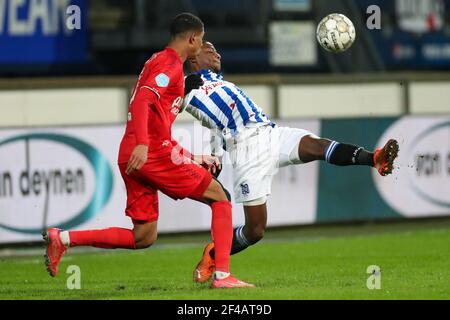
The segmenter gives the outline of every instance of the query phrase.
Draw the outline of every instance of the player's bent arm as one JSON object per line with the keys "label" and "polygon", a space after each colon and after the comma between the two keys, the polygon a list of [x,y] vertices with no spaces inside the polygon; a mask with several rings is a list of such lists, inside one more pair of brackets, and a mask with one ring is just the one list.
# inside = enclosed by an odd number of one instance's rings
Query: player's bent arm
{"label": "player's bent arm", "polygon": [[136,136],[136,145],[148,145],[149,141],[148,132],[148,123],[150,106],[156,103],[158,99],[157,95],[152,91],[145,88],[141,88],[136,94],[130,109],[131,116],[131,120],[133,125]]}
{"label": "player's bent arm", "polygon": [[184,96],[182,104],[180,108],[179,113],[183,112],[185,109],[188,113],[192,114],[191,109],[192,109],[190,106],[190,102],[195,95],[195,90],[190,91],[188,94]]}
{"label": "player's bent arm", "polygon": [[210,130],[211,135],[210,140],[211,154],[221,159],[223,157],[224,153],[224,146],[223,139],[219,130],[214,128]]}
{"label": "player's bent arm", "polygon": [[[211,132],[210,146],[211,148],[211,155],[218,158],[219,162],[222,163],[222,161],[224,153],[224,148],[223,139],[218,129],[213,128],[210,132]],[[219,176],[222,169],[222,165],[221,165],[216,168],[217,169],[213,172],[213,174],[216,178]]]}
{"label": "player's bent arm", "polygon": [[133,150],[129,160],[127,164],[126,173],[126,174],[130,174],[132,172],[136,170],[140,170],[147,161],[148,157],[148,147],[149,146],[140,144],[140,145],[135,146]]}
{"label": "player's bent arm", "polygon": [[[221,165],[223,150],[218,144],[217,148],[211,147],[212,150],[217,149],[217,151],[213,151],[211,155],[191,155],[190,158],[196,162],[200,164],[206,168],[217,178],[222,168],[222,163]],[[199,110],[190,104],[191,101],[195,96],[198,90],[194,88],[184,98],[180,112],[185,110],[202,123],[202,125],[208,128],[212,131],[217,131],[217,128],[211,128]],[[219,132],[213,136],[217,136],[218,141],[222,141],[220,136],[220,132]],[[189,152],[183,150],[185,157]],[[222,152],[219,151],[222,150]]]}
{"label": "player's bent arm", "polygon": [[144,90],[141,89],[137,92],[130,109],[132,125],[133,125],[136,137],[136,145],[127,164],[126,173],[127,175],[136,170],[140,170],[147,161],[148,157],[148,146],[149,142],[148,131],[149,107],[157,102],[157,95],[153,92],[144,88]]}
{"label": "player's bent arm", "polygon": [[198,89],[193,89],[189,94],[184,97],[182,105],[179,112],[181,112],[186,111],[196,119],[202,124],[202,126],[212,129],[205,114],[196,107],[192,105],[192,101],[194,98],[199,99],[200,99],[198,95],[199,91]]}

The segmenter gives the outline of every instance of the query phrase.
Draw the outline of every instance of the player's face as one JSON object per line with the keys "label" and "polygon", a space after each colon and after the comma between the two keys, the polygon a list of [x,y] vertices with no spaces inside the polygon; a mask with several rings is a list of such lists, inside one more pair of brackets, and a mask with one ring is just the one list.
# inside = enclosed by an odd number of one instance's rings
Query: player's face
{"label": "player's face", "polygon": [[189,48],[188,59],[192,59],[196,57],[200,52],[202,47],[204,34],[203,30],[200,32],[193,33],[189,39]]}
{"label": "player's face", "polygon": [[215,72],[220,72],[221,68],[221,56],[216,50],[213,44],[209,42],[205,42],[202,47],[200,52],[196,59],[197,64],[199,65],[200,69],[209,69]]}

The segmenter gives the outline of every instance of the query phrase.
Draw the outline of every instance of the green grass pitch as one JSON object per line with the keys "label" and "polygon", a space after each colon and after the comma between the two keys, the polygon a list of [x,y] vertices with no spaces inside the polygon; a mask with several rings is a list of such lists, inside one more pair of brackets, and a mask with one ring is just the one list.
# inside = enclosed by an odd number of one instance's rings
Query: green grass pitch
{"label": "green grass pitch", "polygon": [[[196,284],[191,281],[192,270],[200,258],[203,246],[208,240],[208,233],[192,235],[162,236],[154,247],[139,251],[113,250],[71,250],[62,261],[58,277],[50,278],[46,272],[41,251],[39,255],[5,256],[5,249],[0,250],[0,293],[0,299],[226,299],[416,299],[450,299],[450,222],[449,218],[411,222],[366,224],[349,226],[321,226],[268,230],[263,241],[245,251],[233,256],[231,261],[232,271],[237,277],[255,284],[256,289],[212,290],[208,284]],[[381,266],[381,289],[370,290],[365,286],[369,275],[365,271],[369,265]],[[81,289],[68,290],[66,283],[70,274],[65,272],[70,265],[78,265],[81,271]],[[29,253],[30,249],[17,251]],[[32,254],[38,254],[34,248]]]}

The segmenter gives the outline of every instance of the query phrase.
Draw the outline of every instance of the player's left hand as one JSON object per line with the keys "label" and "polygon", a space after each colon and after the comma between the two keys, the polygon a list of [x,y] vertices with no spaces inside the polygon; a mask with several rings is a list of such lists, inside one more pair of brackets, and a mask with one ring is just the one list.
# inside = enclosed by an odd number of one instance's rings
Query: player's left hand
{"label": "player's left hand", "polygon": [[136,170],[140,170],[145,163],[147,162],[148,156],[148,146],[146,145],[137,145],[133,150],[130,158],[127,164],[126,173],[128,175],[134,171]]}
{"label": "player's left hand", "polygon": [[222,166],[218,157],[213,156],[209,155],[193,155],[193,160],[201,165],[207,169],[211,174],[215,175],[216,172],[220,171]]}
{"label": "player's left hand", "polygon": [[185,97],[191,91],[195,89],[197,89],[203,85],[203,81],[200,75],[198,74],[189,74],[185,79],[185,92],[184,90]]}

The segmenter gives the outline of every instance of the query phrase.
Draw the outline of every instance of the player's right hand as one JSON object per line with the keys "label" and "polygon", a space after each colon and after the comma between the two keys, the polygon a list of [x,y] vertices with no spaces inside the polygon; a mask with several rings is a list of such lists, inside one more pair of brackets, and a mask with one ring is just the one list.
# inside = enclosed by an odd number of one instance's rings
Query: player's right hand
{"label": "player's right hand", "polygon": [[215,175],[218,171],[220,172],[222,165],[219,158],[211,155],[193,155],[193,160],[201,165],[206,169],[212,174]]}
{"label": "player's right hand", "polygon": [[145,163],[147,162],[148,156],[148,146],[146,145],[137,145],[133,150],[129,160],[127,164],[126,173],[128,175],[134,171],[136,170],[140,170]]}

